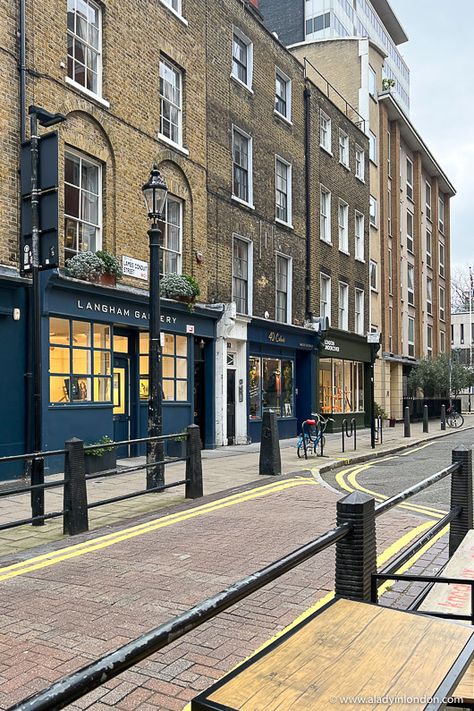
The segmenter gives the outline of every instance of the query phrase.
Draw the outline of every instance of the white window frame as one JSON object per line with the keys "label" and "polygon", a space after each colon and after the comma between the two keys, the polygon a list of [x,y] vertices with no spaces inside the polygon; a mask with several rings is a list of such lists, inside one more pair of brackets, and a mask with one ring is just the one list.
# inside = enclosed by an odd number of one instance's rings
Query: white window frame
{"label": "white window frame", "polygon": [[364,317],[365,297],[364,290],[355,287],[355,295],[354,328],[355,333],[360,335],[364,335]]}
{"label": "white window frame", "polygon": [[[331,118],[320,108],[320,147],[332,155],[332,125]],[[324,134],[323,131],[323,121],[325,123]],[[325,136],[327,140],[323,141],[323,136]]]}
{"label": "white window frame", "polygon": [[391,178],[391,134],[389,129],[387,132],[387,173],[389,178]]}
{"label": "white window frame", "polygon": [[278,321],[277,315],[278,295],[278,260],[281,259],[287,261],[287,279],[286,302],[286,314],[283,323],[292,323],[292,258],[288,255],[278,252],[277,251],[275,262],[275,320]]}
{"label": "white window frame", "polygon": [[355,174],[356,178],[357,178],[363,182],[365,182],[365,152],[360,146],[356,145],[355,152]]}
{"label": "white window frame", "polygon": [[349,205],[344,201],[340,199],[338,205],[338,222],[339,244],[339,250],[345,254],[349,254]]}
{"label": "white window frame", "polygon": [[377,164],[377,138],[375,134],[369,129],[369,159],[375,164]]}
{"label": "white window frame", "polygon": [[[292,222],[292,165],[280,156],[276,154],[275,159],[275,221],[286,226],[293,227]],[[287,174],[286,178],[287,186],[286,198],[287,204],[287,220],[283,220],[277,216],[277,167],[279,162],[287,168]]]}
{"label": "white window frame", "polygon": [[432,190],[430,181],[425,181],[425,210],[426,218],[431,221],[432,213]]}
{"label": "white window frame", "polygon": [[[232,58],[232,64],[231,77],[242,86],[252,92],[253,76],[253,43],[250,38],[237,27],[233,26],[232,43],[232,50],[231,54]],[[246,47],[246,58],[247,62],[246,69],[247,75],[246,82],[242,81],[234,70],[234,36],[238,38]]]}
{"label": "white window frame", "polygon": [[428,357],[432,357],[433,347],[432,348],[433,338],[433,330],[432,325],[428,324],[427,325],[427,355]]}
{"label": "white window frame", "polygon": [[[159,67],[160,71],[160,80],[161,78],[161,68],[162,64],[167,66],[172,72],[174,72],[179,82],[179,86],[178,88],[180,100],[179,105],[172,102],[162,94],[160,88],[160,128],[158,136],[160,140],[182,149],[183,147],[183,72],[180,67],[165,56],[161,54]],[[165,101],[178,111],[178,122],[177,124],[178,140],[176,141],[164,133],[162,124],[163,116],[162,106]]]}
{"label": "white window frame", "polygon": [[376,73],[372,66],[369,63],[368,79],[368,83],[369,95],[375,100],[377,100],[377,78]]}
{"label": "white window frame", "polygon": [[[232,125],[232,150],[231,154],[232,160],[232,199],[242,204],[254,209],[253,200],[253,140],[251,136],[239,127]],[[248,164],[247,168],[248,182],[248,202],[235,194],[234,173],[234,137],[236,133],[248,140]]]}
{"label": "white window frame", "polygon": [[427,288],[427,314],[431,316],[433,312],[432,305],[433,284],[433,280],[431,277],[427,277],[427,282],[426,280]]}
{"label": "white window frame", "polygon": [[[320,186],[320,239],[326,243],[332,245],[331,224],[331,192],[321,185]],[[325,204],[327,209],[327,214],[322,212],[323,204]],[[328,199],[323,201],[323,195]]]}
{"label": "white window frame", "polygon": [[370,194],[369,201],[369,215],[370,223],[373,227],[377,227],[377,202],[376,198],[371,195]]}
{"label": "white window frame", "polygon": [[439,286],[439,316],[440,320],[445,321],[445,310],[446,306],[445,295],[445,291],[444,287]]}
{"label": "white window frame", "polygon": [[[409,210],[407,210],[406,217],[406,243],[407,249],[410,253],[414,254],[414,217],[413,213]],[[411,233],[409,230],[409,224],[411,220]]]}
{"label": "white window frame", "polygon": [[393,307],[389,305],[388,314],[388,330],[389,352],[393,354]]}
{"label": "white window frame", "polygon": [[406,172],[407,170],[406,179],[406,193],[409,200],[413,201],[413,162],[407,155],[406,160]]}
{"label": "white window frame", "polygon": [[[188,22],[182,14],[182,0],[159,0],[163,5],[184,24],[188,27]],[[177,8],[173,8],[173,2],[176,2]]]}
{"label": "white window frame", "polygon": [[344,331],[348,331],[349,313],[349,285],[345,282],[339,280],[338,287],[338,328]]}
{"label": "white window frame", "polygon": [[[79,199],[80,215],[82,212],[82,194],[83,190],[82,185],[82,160],[98,168],[98,225],[86,221],[82,218],[67,214],[64,210],[63,221],[63,229],[65,229],[65,222],[67,218],[79,224],[86,224],[95,227],[96,231],[96,251],[101,250],[102,246],[103,224],[103,206],[102,202],[103,182],[103,176],[102,163],[77,150],[67,147],[64,152],[63,171],[63,176],[65,177],[64,171],[65,167],[64,163],[67,155],[70,155],[80,160],[80,170],[79,168],[80,183],[78,187],[70,183],[74,188],[79,188]],[[66,235],[64,233],[64,252],[66,252],[66,246],[65,239]],[[84,250],[79,249],[74,253],[79,254]],[[69,184],[64,179],[64,185]],[[70,254],[67,258],[74,255]]]}
{"label": "white window frame", "polygon": [[390,184],[387,193],[387,231],[389,236],[392,236],[392,194],[391,187]]}
{"label": "white window frame", "polygon": [[[408,305],[413,306],[415,305],[414,289],[415,279],[415,268],[413,264],[407,262],[407,281],[408,301]],[[411,279],[409,278],[411,274]]]}
{"label": "white window frame", "polygon": [[[322,317],[326,316],[328,319],[330,325],[331,322],[331,311],[332,307],[331,300],[332,282],[331,277],[324,273],[320,271],[320,316]],[[327,299],[323,302],[323,283],[325,284],[326,294]],[[324,302],[325,306],[324,311],[322,306]]]}
{"label": "white window frame", "polygon": [[440,240],[439,245],[439,275],[443,278],[445,278],[445,251],[446,253],[444,242],[443,244]]}
{"label": "white window frame", "polygon": [[426,263],[427,267],[432,267],[432,233],[430,230],[426,230]]}
{"label": "white window frame", "polygon": [[344,167],[349,168],[349,138],[348,134],[341,130],[339,130],[339,161]]}
{"label": "white window frame", "polygon": [[[415,320],[412,316],[408,316],[407,332],[408,336],[407,338],[408,344],[408,353],[409,357],[415,357]],[[410,338],[410,331],[412,328],[412,333]]]}
{"label": "white window frame", "polygon": [[[104,100],[102,96],[103,72],[103,41],[102,37],[103,15],[103,10],[101,5],[91,0],[85,0],[86,4],[93,6],[98,12],[98,48],[97,50],[83,40],[74,32],[67,29],[67,35],[78,39],[88,48],[92,47],[92,49],[97,55],[97,92],[95,92],[75,80],[74,78],[70,77],[68,71],[64,81],[80,91],[93,98],[97,99],[109,108],[109,103]],[[76,9],[76,2],[73,0],[74,4],[74,13]]]}
{"label": "white window frame", "polygon": [[[378,266],[377,262],[371,259],[369,262],[369,278],[370,290],[377,292],[378,290]],[[374,276],[374,279],[371,277]]]}
{"label": "white window frame", "polygon": [[[177,271],[174,273],[181,274],[182,272],[183,233],[183,218],[184,212],[183,207],[184,203],[183,200],[176,196],[168,193],[165,206],[165,211],[163,223],[164,227],[163,234],[163,242],[161,247],[162,263],[164,268],[165,262],[164,257],[166,253],[178,254],[177,263]],[[166,245],[168,234],[167,236],[169,222],[168,221],[168,206],[170,200],[179,205],[179,251],[169,249]],[[163,268],[163,274],[172,273]]]}
{"label": "white window frame", "polygon": [[388,291],[389,295],[393,295],[393,252],[391,248],[389,248],[388,251],[388,276]]}
{"label": "white window frame", "polygon": [[440,331],[440,353],[445,353],[446,349],[446,332],[444,331]]}
{"label": "white window frame", "polygon": [[[292,123],[292,82],[290,78],[280,69],[277,66],[275,69],[275,102],[274,113],[279,117],[285,120],[290,124]],[[276,91],[276,83],[278,78],[284,82],[286,87],[286,113],[284,114],[280,112],[277,108],[277,101],[278,97]]]}
{"label": "white window frame", "polygon": [[[357,260],[365,263],[365,220],[364,215],[356,210],[355,215],[354,231],[355,235],[355,248],[354,252],[356,261]],[[362,225],[361,234],[358,233],[358,225]]]}
{"label": "white window frame", "polygon": [[440,232],[444,234],[445,224],[445,202],[443,197],[439,194],[438,201],[438,228]]}
{"label": "white window frame", "polygon": [[[243,315],[252,315],[253,309],[253,241],[239,234],[235,233],[232,236],[232,300],[237,304],[234,298],[234,278],[242,278],[235,275],[234,266],[234,243],[237,239],[247,244],[247,310]],[[238,311],[237,311],[239,313],[243,313]]]}

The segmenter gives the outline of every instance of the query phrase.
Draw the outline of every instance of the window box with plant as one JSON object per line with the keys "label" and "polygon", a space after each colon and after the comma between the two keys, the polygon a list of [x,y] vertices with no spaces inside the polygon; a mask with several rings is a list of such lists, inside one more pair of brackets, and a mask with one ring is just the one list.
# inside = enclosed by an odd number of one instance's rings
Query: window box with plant
{"label": "window box with plant", "polygon": [[115,447],[105,446],[112,443],[114,442],[109,436],[105,435],[95,443],[89,443],[96,445],[105,445],[101,447],[91,450],[85,450],[85,468],[86,474],[91,474],[116,468],[116,463],[117,459]]}
{"label": "window box with plant", "polygon": [[200,292],[199,285],[195,278],[189,275],[167,274],[161,278],[160,287],[160,295],[164,298],[169,298],[189,304],[194,304],[196,299]]}
{"label": "window box with plant", "polygon": [[89,251],[80,252],[65,262],[65,266],[69,275],[75,278],[114,287],[117,281],[122,275],[120,263],[117,257],[104,250],[95,252]]}

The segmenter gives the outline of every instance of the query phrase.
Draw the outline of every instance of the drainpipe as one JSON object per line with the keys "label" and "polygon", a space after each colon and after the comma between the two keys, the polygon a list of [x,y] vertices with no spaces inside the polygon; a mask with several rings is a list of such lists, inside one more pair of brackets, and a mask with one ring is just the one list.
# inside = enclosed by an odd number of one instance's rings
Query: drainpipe
{"label": "drainpipe", "polygon": [[20,114],[20,139],[22,143],[26,140],[26,0],[20,0],[19,19],[19,65],[20,81],[19,92]]}
{"label": "drainpipe", "polygon": [[311,208],[310,191],[311,179],[310,174],[311,162],[310,158],[311,136],[311,93],[309,87],[305,85],[304,95],[305,133],[304,139],[305,151],[305,209],[306,227],[305,231],[306,243],[306,259],[305,282],[305,316],[309,321],[312,317],[310,300],[311,290]]}

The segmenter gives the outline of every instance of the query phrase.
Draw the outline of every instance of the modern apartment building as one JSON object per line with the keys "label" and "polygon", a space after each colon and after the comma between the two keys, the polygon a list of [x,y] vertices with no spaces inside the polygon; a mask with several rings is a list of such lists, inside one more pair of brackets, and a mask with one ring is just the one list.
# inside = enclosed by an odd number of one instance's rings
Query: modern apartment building
{"label": "modern apartment building", "polygon": [[[394,81],[393,93],[405,113],[409,114],[410,100],[410,82],[409,69],[397,47],[409,39],[387,0],[260,0],[260,8],[267,26],[277,33],[282,42],[288,46],[308,41],[320,41],[351,37],[367,38],[384,52],[383,71],[383,79]],[[374,82],[374,75],[369,75],[368,80]]]}
{"label": "modern apartment building", "polygon": [[[362,335],[368,324],[368,272],[361,257],[368,252],[368,185],[360,176],[368,171],[368,142],[356,111],[341,111],[316,85],[303,66],[264,25],[254,2],[159,0],[142,13],[131,0],[103,5],[91,0],[46,0],[32,12],[32,0],[26,0],[26,13],[20,17],[20,4],[1,0],[0,43],[2,54],[0,134],[5,150],[1,168],[0,293],[0,342],[13,348],[0,348],[0,371],[6,376],[2,405],[9,414],[0,418],[0,452],[13,453],[29,448],[32,357],[42,358],[42,447],[52,449],[74,434],[90,442],[105,434],[118,440],[147,434],[148,369],[148,224],[140,190],[156,161],[169,189],[163,225],[163,273],[186,273],[196,278],[200,287],[199,303],[192,310],[172,299],[162,299],[164,431],[180,431],[191,422],[199,423],[204,447],[259,439],[263,411],[277,412],[281,436],[295,435],[300,421],[319,406],[318,352],[330,361],[328,386],[336,388],[337,413],[356,413],[364,423],[368,418],[368,350]],[[31,279],[20,275],[20,145],[28,136],[27,111],[32,104],[66,116],[58,127],[59,267],[41,274],[42,351],[34,355],[29,330]],[[72,277],[64,267],[67,257],[103,248],[116,255],[125,268],[124,277],[115,288]],[[312,319],[320,314],[321,278],[331,279],[327,308],[334,331],[323,344]],[[315,146],[308,164],[307,144]]]}

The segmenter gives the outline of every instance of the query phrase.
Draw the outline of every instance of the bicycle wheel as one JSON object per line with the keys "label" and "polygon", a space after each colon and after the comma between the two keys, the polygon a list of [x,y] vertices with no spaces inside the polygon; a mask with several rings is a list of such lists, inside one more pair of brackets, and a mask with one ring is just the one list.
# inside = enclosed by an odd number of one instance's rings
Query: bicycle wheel
{"label": "bicycle wheel", "polygon": [[446,418],[446,424],[451,428],[455,426],[454,421],[455,419],[453,415],[451,414],[449,414]]}
{"label": "bicycle wheel", "polygon": [[322,456],[321,449],[321,443],[324,451],[326,444],[325,436],[323,435],[316,445],[316,455],[318,456]]}
{"label": "bicycle wheel", "polygon": [[[303,439],[301,436],[297,444],[297,454],[298,458],[304,458],[305,454],[304,444]],[[309,438],[307,436],[306,439],[306,450],[307,454],[313,453],[312,452],[312,444]]]}
{"label": "bicycle wheel", "polygon": [[458,413],[454,413],[453,423],[453,427],[457,428],[461,427],[464,423],[464,419],[462,415]]}

